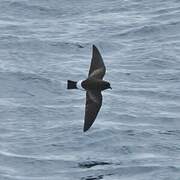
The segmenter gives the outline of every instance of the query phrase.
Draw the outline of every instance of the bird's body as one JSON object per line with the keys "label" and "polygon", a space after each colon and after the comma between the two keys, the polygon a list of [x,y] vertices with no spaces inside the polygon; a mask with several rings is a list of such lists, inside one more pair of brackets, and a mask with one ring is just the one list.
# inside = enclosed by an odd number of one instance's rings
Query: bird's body
{"label": "bird's body", "polygon": [[106,81],[103,80],[103,78],[105,74],[106,69],[102,58],[98,49],[93,44],[93,51],[90,69],[89,70],[88,78],[85,80],[81,80],[77,82],[75,81],[68,80],[67,89],[81,89],[86,91],[86,103],[85,114],[84,127],[84,131],[87,131],[92,125],[101,107],[102,103],[102,96],[101,91],[111,88],[110,83]]}
{"label": "bird's body", "polygon": [[108,88],[109,88],[109,83],[106,81],[99,79],[91,78],[89,78],[84,81],[82,81],[81,85],[85,90],[89,90],[102,91]]}

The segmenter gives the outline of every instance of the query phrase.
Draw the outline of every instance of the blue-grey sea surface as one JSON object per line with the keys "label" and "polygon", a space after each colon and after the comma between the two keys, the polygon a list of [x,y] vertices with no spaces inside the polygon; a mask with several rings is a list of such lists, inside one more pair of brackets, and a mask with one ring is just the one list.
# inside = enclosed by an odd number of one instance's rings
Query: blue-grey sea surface
{"label": "blue-grey sea surface", "polygon": [[[0,5],[0,180],[132,180],[180,180],[180,0],[172,0],[84,0],[1,0]],[[83,133],[83,124],[85,104],[85,92],[76,90],[66,90],[66,79],[77,80],[86,79],[90,65],[93,43],[99,48],[107,68],[105,79],[111,82],[112,90],[103,91],[103,105],[94,124],[87,133]]]}

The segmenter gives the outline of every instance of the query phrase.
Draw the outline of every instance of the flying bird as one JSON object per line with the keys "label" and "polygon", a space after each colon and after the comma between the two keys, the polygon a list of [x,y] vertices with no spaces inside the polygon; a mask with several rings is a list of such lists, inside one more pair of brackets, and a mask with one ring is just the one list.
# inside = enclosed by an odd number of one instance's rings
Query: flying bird
{"label": "flying bird", "polygon": [[88,130],[92,125],[94,122],[101,107],[102,103],[102,96],[101,91],[105,90],[106,89],[112,89],[110,83],[104,80],[103,79],[104,76],[106,71],[106,68],[101,55],[99,51],[95,45],[93,45],[92,56],[91,63],[87,79],[78,81],[74,81],[68,80],[67,83],[67,89],[78,89],[85,90],[86,92],[86,104],[85,108],[84,127],[84,132]]}

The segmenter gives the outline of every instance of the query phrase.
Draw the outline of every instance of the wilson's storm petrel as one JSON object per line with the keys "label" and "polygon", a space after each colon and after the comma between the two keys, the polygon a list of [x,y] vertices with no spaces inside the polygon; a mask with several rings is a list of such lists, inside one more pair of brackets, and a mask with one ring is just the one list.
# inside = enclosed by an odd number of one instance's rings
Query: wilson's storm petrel
{"label": "wilson's storm petrel", "polygon": [[78,89],[85,90],[86,92],[86,105],[85,109],[84,128],[84,132],[88,130],[92,125],[101,107],[102,103],[102,96],[101,91],[111,88],[110,83],[106,81],[103,80],[106,70],[102,57],[99,51],[95,45],[93,45],[93,49],[91,63],[89,71],[88,77],[86,80],[74,81],[68,80],[67,85],[67,89]]}

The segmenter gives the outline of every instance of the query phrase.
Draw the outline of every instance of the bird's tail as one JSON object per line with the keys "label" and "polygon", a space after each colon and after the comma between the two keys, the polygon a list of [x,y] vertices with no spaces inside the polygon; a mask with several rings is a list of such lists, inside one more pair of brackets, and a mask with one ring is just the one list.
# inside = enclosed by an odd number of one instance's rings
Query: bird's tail
{"label": "bird's tail", "polygon": [[77,82],[75,81],[68,80],[67,83],[67,89],[77,89],[77,85],[76,87]]}

